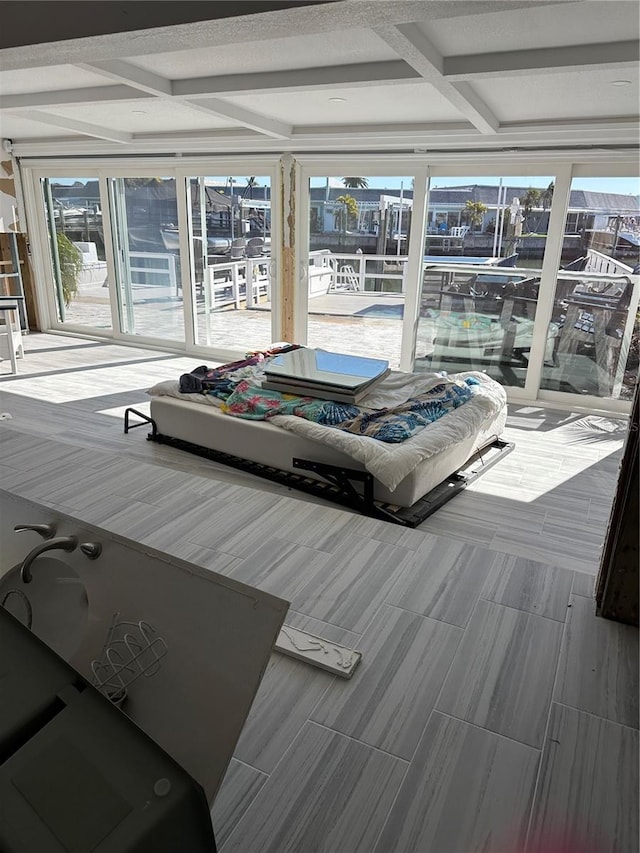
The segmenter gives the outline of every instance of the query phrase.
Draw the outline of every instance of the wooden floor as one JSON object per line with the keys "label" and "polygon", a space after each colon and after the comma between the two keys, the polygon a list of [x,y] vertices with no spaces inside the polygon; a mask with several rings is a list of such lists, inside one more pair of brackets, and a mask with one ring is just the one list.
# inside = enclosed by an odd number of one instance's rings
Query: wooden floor
{"label": "wooden floor", "polygon": [[471,853],[544,853],[557,849],[594,853],[638,851],[638,630],[595,617],[592,591],[614,487],[626,422],[512,405],[507,433],[517,450],[414,531],[319,504],[276,485],[146,441],[144,428],[122,435],[123,408],[146,405],[144,388],[197,366],[193,358],[51,335],[28,335],[19,376],[0,379],[0,428],[0,482],[3,487],[281,596],[291,602],[287,623],[362,650],[363,660],[350,682],[274,653],[213,811],[218,846],[226,853]]}

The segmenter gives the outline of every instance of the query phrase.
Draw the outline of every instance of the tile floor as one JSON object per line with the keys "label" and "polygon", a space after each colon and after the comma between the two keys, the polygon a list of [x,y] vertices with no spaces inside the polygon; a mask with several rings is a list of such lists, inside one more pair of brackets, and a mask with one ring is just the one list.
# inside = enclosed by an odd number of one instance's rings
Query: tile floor
{"label": "tile floor", "polygon": [[512,405],[507,432],[517,450],[414,531],[293,496],[284,488],[145,441],[145,429],[122,435],[123,407],[145,405],[145,387],[196,366],[192,358],[50,335],[29,335],[20,375],[0,380],[0,411],[13,415],[0,423],[0,485],[291,600],[288,623],[364,651],[362,663],[349,682],[274,653],[212,813],[222,853],[472,853],[547,853],[554,848],[585,853],[635,853],[638,849],[638,630],[596,617],[591,596],[626,427],[625,422]]}

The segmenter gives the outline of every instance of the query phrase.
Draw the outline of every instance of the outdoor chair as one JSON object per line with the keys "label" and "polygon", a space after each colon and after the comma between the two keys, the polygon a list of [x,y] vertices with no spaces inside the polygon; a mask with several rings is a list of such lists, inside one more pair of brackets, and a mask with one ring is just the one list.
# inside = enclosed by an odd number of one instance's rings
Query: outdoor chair
{"label": "outdoor chair", "polygon": [[231,261],[238,260],[242,260],[245,256],[246,241],[245,238],[237,238],[232,241],[230,249],[229,256]]}
{"label": "outdoor chair", "polygon": [[246,246],[246,257],[251,258],[262,257],[264,253],[264,238],[260,237],[253,237],[248,240]]}

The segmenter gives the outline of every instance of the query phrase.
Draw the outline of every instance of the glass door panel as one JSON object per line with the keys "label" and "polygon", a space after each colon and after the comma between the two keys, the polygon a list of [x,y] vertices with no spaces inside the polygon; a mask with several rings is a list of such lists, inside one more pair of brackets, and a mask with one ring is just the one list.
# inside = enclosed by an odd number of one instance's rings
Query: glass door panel
{"label": "glass door panel", "polygon": [[545,360],[540,388],[607,398],[631,400],[638,371],[639,330],[638,321],[638,304],[640,260],[640,182],[638,178],[577,178],[573,179],[565,230],[565,247],[570,246],[571,263],[563,268],[572,271],[570,277],[558,273],[550,329],[555,343],[552,360]]}
{"label": "glass door panel", "polygon": [[110,303],[110,283],[107,272],[99,181],[93,178],[79,177],[75,178],[45,178],[41,180],[42,197],[48,229],[53,285],[53,300],[58,323],[98,330],[104,333],[112,331],[112,319]]}
{"label": "glass door panel", "polygon": [[164,234],[176,228],[177,216],[176,189],[175,178],[108,178],[118,290],[118,303],[122,333],[175,341],[185,341],[184,310],[181,285],[179,246],[167,245]]}
{"label": "glass door panel", "polygon": [[[190,265],[195,313],[195,340],[198,345],[222,349],[260,349],[268,347],[272,340],[271,327],[271,179],[266,176],[236,176],[227,177],[215,176],[199,176],[188,179]],[[166,245],[178,244],[179,234],[175,228],[162,232]]]}
{"label": "glass door panel", "polygon": [[[483,371],[502,384],[514,387],[524,387],[533,337],[542,262],[546,245],[549,216],[554,184],[553,176],[509,177],[432,178],[429,186],[424,256],[424,269],[417,336],[415,369],[427,371]],[[545,357],[552,357],[554,343],[550,339]]]}
{"label": "glass door panel", "polygon": [[309,261],[307,281],[308,293],[307,339],[310,346],[358,355],[370,355],[387,359],[394,368],[399,367],[406,288],[407,249],[412,217],[413,183],[411,176],[326,177],[310,178]]}

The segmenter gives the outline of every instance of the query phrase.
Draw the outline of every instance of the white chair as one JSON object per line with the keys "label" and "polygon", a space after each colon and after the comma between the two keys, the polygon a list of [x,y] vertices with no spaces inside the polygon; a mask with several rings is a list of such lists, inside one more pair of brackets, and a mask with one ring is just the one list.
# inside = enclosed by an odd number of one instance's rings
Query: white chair
{"label": "white chair", "polygon": [[357,273],[352,265],[347,264],[340,267],[335,274],[335,281],[330,284],[327,292],[339,290],[356,291],[360,291],[360,285]]}
{"label": "white chair", "polygon": [[0,359],[9,358],[11,365],[11,374],[18,374],[16,357],[22,358],[24,354],[17,299],[12,297],[0,297],[0,320],[4,320],[4,324],[0,326]]}

